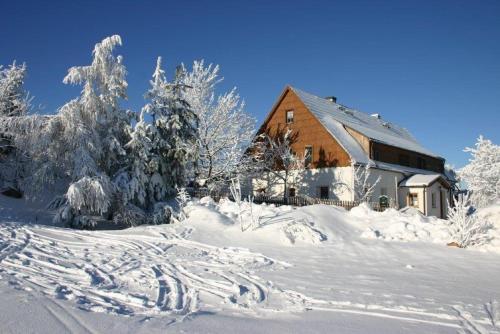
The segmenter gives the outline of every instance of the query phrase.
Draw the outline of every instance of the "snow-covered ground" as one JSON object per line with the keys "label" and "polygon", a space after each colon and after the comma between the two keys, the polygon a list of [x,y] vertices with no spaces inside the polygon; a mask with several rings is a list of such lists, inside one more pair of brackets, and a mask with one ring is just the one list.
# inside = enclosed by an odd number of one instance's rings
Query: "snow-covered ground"
{"label": "snow-covered ground", "polygon": [[492,231],[490,244],[479,249],[461,249],[444,246],[450,240],[442,220],[422,216],[412,211],[400,212],[393,210],[377,213],[360,206],[349,212],[339,208],[320,205],[298,208],[257,205],[252,206],[253,221],[249,208],[245,208],[242,231],[235,203],[225,200],[217,204],[206,198],[187,207],[189,219],[179,224],[138,227],[116,231],[82,231],[49,226],[50,216],[41,206],[0,196],[0,332],[5,333],[97,333],[106,332],[133,333],[178,332],[201,333],[334,333],[455,333],[461,329],[468,333],[500,333],[500,282],[499,205],[480,213],[498,226]]}

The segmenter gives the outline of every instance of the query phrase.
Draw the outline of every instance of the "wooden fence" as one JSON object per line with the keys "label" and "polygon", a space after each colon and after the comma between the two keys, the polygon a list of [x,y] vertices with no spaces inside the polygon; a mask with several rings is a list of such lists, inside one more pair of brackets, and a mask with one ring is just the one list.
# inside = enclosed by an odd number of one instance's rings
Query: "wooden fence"
{"label": "wooden fence", "polygon": [[[306,196],[296,196],[285,199],[281,196],[276,196],[256,195],[252,197],[254,203],[259,204],[265,203],[268,204],[273,204],[276,206],[288,205],[300,207],[317,204],[322,204],[342,207],[350,211],[354,207],[358,206],[361,203],[357,201],[345,201],[329,199],[314,198]],[[210,196],[216,203],[222,198],[228,198],[231,200],[235,200],[229,192],[220,192],[212,191],[212,192],[205,188],[191,189],[187,189],[189,194],[193,197],[202,198],[200,197]],[[390,207],[382,205],[378,202],[370,202],[369,205],[375,211],[381,212]],[[248,198],[248,195],[241,197]]]}

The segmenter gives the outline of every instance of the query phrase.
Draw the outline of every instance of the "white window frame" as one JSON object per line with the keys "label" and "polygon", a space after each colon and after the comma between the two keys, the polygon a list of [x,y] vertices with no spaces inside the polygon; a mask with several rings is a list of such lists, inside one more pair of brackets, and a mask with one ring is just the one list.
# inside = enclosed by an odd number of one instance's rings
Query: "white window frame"
{"label": "white window frame", "polygon": [[418,193],[410,193],[408,197],[409,201],[409,206],[417,208],[419,207],[419,197]]}
{"label": "white window frame", "polygon": [[[286,124],[290,124],[294,123],[294,110],[292,109],[288,110],[286,110]],[[291,115],[291,117],[288,116]]]}

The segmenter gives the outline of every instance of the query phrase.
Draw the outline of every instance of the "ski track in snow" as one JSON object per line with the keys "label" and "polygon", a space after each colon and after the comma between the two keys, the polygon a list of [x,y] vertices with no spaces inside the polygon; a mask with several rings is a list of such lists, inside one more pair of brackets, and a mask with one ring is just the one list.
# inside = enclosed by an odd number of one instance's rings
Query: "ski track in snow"
{"label": "ski track in snow", "polygon": [[[124,315],[149,315],[168,314],[182,316],[198,312],[200,300],[204,308],[218,309],[231,308],[252,312],[284,310],[287,301],[279,298],[286,297],[253,273],[260,268],[271,266],[285,268],[287,264],[241,248],[220,248],[188,240],[189,229],[179,234],[166,232],[156,236],[110,234],[105,232],[91,232],[60,229],[45,230],[11,224],[1,224],[0,229],[0,275],[6,276],[12,285],[38,290],[59,299],[73,300],[81,308],[89,311],[113,313]],[[275,292],[279,294],[270,302],[269,295]]]}
{"label": "ski track in snow", "polygon": [[[316,310],[365,315],[456,328],[460,328],[452,308],[449,313],[444,310],[413,308],[402,305],[378,305],[314,299],[296,291],[281,288],[259,277],[258,271],[272,267],[276,270],[284,270],[291,265],[242,248],[213,246],[188,239],[192,230],[186,227],[179,232],[172,228],[158,229],[158,233],[151,235],[127,235],[108,232],[93,232],[10,224],[0,224],[0,275],[8,278],[9,283],[17,288],[39,291],[55,298],[53,307],[47,307],[51,314],[57,314],[62,307],[58,304],[57,299],[71,300],[79,308],[94,312],[103,312],[124,315],[141,315],[146,316],[169,315],[178,320],[201,311],[215,311],[234,310],[252,315],[261,315],[267,312],[301,312],[307,310]],[[57,318],[62,324],[75,323],[86,332],[93,332],[72,315],[67,313]]]}

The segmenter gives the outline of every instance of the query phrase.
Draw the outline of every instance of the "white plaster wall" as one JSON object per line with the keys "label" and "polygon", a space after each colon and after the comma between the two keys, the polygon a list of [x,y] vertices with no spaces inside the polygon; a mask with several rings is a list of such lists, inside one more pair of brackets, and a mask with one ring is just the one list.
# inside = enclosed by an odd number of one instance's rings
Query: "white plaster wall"
{"label": "white plaster wall", "polygon": [[385,188],[391,204],[395,204],[401,202],[398,199],[398,184],[404,177],[403,173],[396,172],[377,169],[370,169],[370,174],[369,181],[372,185],[380,175],[380,180],[374,189],[371,199],[372,202],[378,202],[380,197],[382,194],[382,189]]}
{"label": "white plaster wall", "polygon": [[[400,208],[402,208],[408,206],[408,197],[409,193],[414,193],[418,194],[418,205],[417,209],[424,214],[425,214],[425,207],[424,200],[424,196],[425,188],[423,187],[403,187],[399,189],[399,198]],[[428,200],[427,197],[427,193],[425,196],[425,202],[429,201]]]}
{"label": "white plaster wall", "polygon": [[[352,186],[353,182],[352,175],[352,167],[334,167],[330,168],[307,169],[304,173],[303,177],[300,181],[295,172],[290,174],[288,188],[296,188],[296,194],[306,195],[312,197],[319,197],[318,189],[322,186],[329,186],[329,198],[332,199],[352,201],[353,199]],[[264,177],[252,180],[252,186],[254,193],[259,189],[265,189],[266,195],[277,196],[283,196],[284,186],[282,181],[274,179],[269,180]]]}
{"label": "white plaster wall", "polygon": [[[382,189],[385,188],[391,204],[398,208],[402,208],[408,206],[408,196],[409,192],[418,194],[419,205],[417,209],[424,214],[440,217],[439,191],[444,191],[445,199],[449,197],[448,192],[437,182],[429,188],[419,187],[403,187],[398,189],[397,184],[406,177],[400,172],[382,170],[373,168],[370,171],[369,183],[373,184],[380,175],[380,181],[376,186],[372,195],[371,202],[378,202],[379,198],[382,194]],[[353,174],[353,167],[340,167],[313,169],[306,170],[302,180],[298,180],[297,173],[290,173],[288,188],[296,188],[296,195],[306,195],[312,197],[319,197],[319,187],[324,186],[329,186],[329,198],[338,200],[351,201],[355,200],[352,189],[354,185]],[[256,194],[258,189],[265,189],[266,194],[272,196],[282,196],[284,188],[282,180],[268,180],[264,177],[259,179],[253,179],[251,184],[252,191]],[[432,208],[431,195],[432,191],[436,193],[436,208]]]}
{"label": "white plaster wall", "polygon": [[[438,182],[436,182],[429,187],[427,191],[428,191],[428,200],[427,205],[428,211],[427,216],[434,216],[445,219],[447,215],[447,201],[449,201],[449,190],[445,188]],[[436,208],[432,208],[432,194],[434,191],[436,198]],[[442,193],[443,199],[443,212],[444,216],[441,217],[441,212],[440,193]]]}

